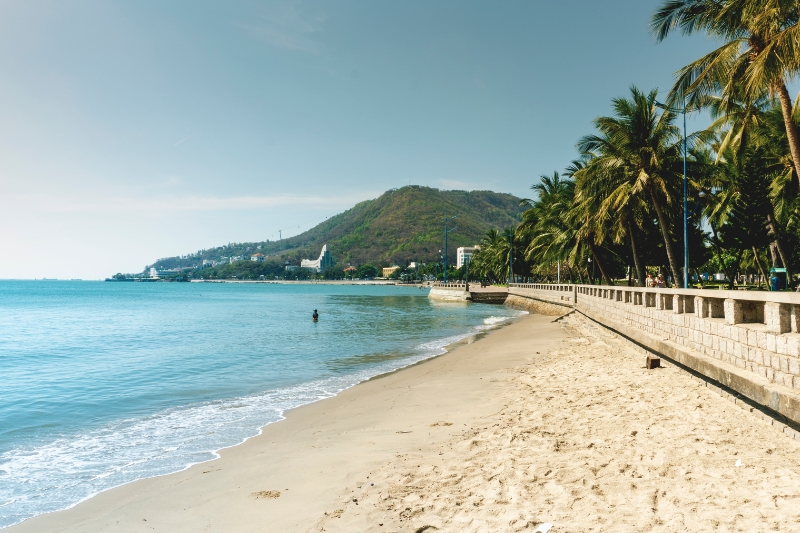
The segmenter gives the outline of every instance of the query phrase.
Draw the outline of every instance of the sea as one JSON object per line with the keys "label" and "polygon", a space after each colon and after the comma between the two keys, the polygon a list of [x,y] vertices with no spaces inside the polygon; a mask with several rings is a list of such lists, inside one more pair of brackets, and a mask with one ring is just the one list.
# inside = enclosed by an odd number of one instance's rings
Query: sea
{"label": "sea", "polygon": [[[40,514],[68,508],[104,490],[144,478],[168,474],[217,457],[219,450],[238,444],[260,433],[260,427],[281,420],[289,409],[329,397],[364,380],[442,354],[448,344],[502,325],[522,313],[501,306],[434,302],[427,298],[427,291],[414,287],[346,285],[208,283],[140,283],[73,281],[0,281],[0,529]],[[318,323],[310,319],[314,308],[320,313]]]}

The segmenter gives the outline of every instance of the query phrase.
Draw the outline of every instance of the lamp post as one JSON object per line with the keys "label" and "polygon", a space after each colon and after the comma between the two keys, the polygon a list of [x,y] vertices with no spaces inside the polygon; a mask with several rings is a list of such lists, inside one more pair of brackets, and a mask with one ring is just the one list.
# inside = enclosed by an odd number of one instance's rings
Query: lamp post
{"label": "lamp post", "polygon": [[448,224],[450,220],[456,219],[458,215],[450,217],[444,216],[444,250],[443,263],[444,269],[443,280],[445,284],[447,281],[447,258],[448,240],[448,236],[449,232],[454,231],[456,227],[448,229]]}
{"label": "lamp post", "polygon": [[688,231],[688,208],[687,201],[688,191],[687,168],[687,145],[686,122],[686,103],[684,98],[684,106],[680,109],[676,109],[670,108],[660,102],[655,102],[655,106],[674,113],[682,113],[683,117],[683,218],[684,240],[684,281],[683,288],[688,288],[689,272],[689,254]]}

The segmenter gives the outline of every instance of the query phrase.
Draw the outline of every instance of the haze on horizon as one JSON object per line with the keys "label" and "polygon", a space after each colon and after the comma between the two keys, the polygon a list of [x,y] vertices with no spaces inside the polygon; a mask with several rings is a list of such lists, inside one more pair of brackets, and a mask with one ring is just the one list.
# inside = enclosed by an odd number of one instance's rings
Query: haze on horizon
{"label": "haze on horizon", "polygon": [[574,143],[591,129],[591,119],[608,112],[611,98],[627,94],[629,85],[669,90],[673,72],[714,46],[702,38],[673,38],[656,45],[646,24],[657,2],[636,0],[537,2],[486,2],[244,1],[33,1],[0,3],[0,278],[102,278],[118,272],[136,272],[159,257],[189,253],[230,242],[271,240],[296,234],[360,201],[410,183],[448,189],[487,189],[526,197],[539,175],[562,170],[575,156]]}

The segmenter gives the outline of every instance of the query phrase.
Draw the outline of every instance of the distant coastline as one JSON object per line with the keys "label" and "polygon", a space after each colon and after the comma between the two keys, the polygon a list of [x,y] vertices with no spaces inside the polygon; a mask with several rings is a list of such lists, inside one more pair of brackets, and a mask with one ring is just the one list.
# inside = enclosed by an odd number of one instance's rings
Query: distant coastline
{"label": "distant coastline", "polygon": [[280,284],[303,285],[371,285],[394,286],[429,288],[429,283],[402,283],[395,280],[242,280],[220,279],[214,280],[198,279],[189,281],[192,283],[228,283],[251,284]]}

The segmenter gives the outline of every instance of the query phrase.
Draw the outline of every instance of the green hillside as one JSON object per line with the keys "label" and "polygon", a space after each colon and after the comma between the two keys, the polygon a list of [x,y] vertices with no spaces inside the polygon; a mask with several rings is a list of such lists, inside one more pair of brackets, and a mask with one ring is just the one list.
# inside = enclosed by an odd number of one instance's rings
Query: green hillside
{"label": "green hillside", "polygon": [[457,229],[449,234],[449,261],[454,261],[456,247],[476,245],[488,229],[505,227],[518,223],[521,211],[520,199],[512,195],[487,191],[446,191],[420,186],[408,186],[399,189],[388,191],[376,199],[365,201],[299,235],[281,240],[256,243],[239,243],[199,252],[187,257],[162,259],[153,264],[158,268],[172,268],[176,266],[190,266],[205,259],[218,260],[224,257],[262,253],[273,259],[287,260],[296,264],[302,258],[316,259],[323,244],[328,244],[337,264],[360,265],[370,263],[378,266],[395,264],[404,265],[411,261],[427,262],[439,260],[439,250],[443,248],[443,217],[457,215]]}

